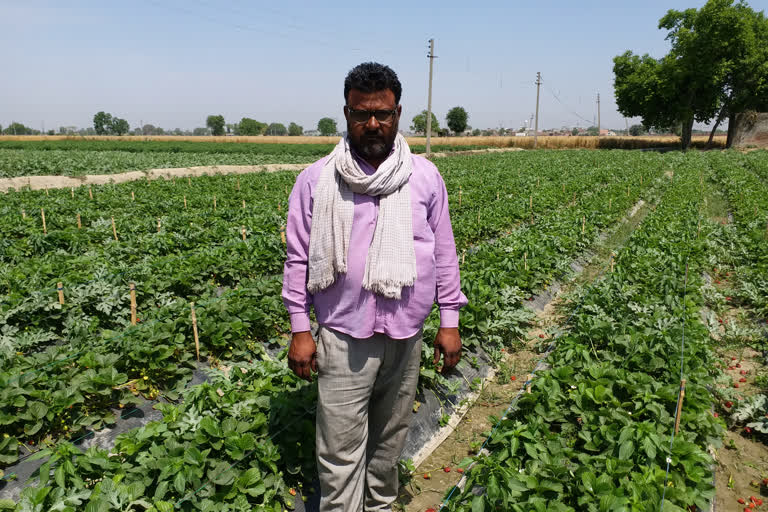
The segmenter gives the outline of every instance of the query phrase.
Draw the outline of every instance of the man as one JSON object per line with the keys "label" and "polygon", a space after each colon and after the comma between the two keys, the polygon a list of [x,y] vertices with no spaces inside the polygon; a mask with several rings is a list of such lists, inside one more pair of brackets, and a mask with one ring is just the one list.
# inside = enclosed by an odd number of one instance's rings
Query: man
{"label": "man", "polygon": [[[458,311],[467,302],[460,290],[458,262],[449,215],[446,187],[436,167],[425,158],[413,156],[399,131],[401,85],[392,68],[376,63],[363,63],[350,71],[344,83],[344,110],[348,134],[331,153],[299,174],[290,196],[287,226],[287,258],[284,269],[283,299],[290,315],[293,335],[289,351],[289,366],[297,375],[311,381],[313,371],[318,373],[318,394],[316,449],[321,491],[321,512],[389,510],[398,493],[397,463],[405,441],[420,368],[423,323],[436,299],[442,319],[434,344],[435,365],[443,355],[443,373],[450,371],[460,360],[461,343],[458,331]],[[310,332],[309,304],[313,305],[320,328],[316,342]]]}

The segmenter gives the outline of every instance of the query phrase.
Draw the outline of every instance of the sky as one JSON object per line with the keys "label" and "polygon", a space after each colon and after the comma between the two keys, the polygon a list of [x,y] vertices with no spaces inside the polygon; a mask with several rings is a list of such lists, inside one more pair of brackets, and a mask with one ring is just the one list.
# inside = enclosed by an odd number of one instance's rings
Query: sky
{"label": "sky", "polygon": [[[395,69],[403,85],[401,129],[409,129],[413,116],[427,107],[429,63],[428,39],[435,39],[433,110],[442,126],[448,109],[462,105],[469,114],[469,124],[476,128],[520,128],[535,112],[537,71],[542,73],[539,128],[590,127],[597,118],[597,94],[601,96],[601,127],[623,129],[626,121],[617,110],[613,92],[612,58],[628,50],[661,58],[670,48],[657,24],[668,9],[701,8],[705,0],[581,1],[407,2],[262,2],[239,0],[134,0],[130,2],[75,0],[64,2],[28,0],[0,0],[0,126],[16,121],[36,129],[57,129],[61,126],[91,127],[94,113],[103,110],[128,121],[132,128],[149,123],[166,129],[203,127],[208,114],[222,114],[229,124],[248,116],[263,122],[298,123],[306,130],[315,129],[321,116],[343,121],[343,78],[351,68],[364,61],[378,61]],[[754,10],[768,10],[768,0],[750,0]]]}

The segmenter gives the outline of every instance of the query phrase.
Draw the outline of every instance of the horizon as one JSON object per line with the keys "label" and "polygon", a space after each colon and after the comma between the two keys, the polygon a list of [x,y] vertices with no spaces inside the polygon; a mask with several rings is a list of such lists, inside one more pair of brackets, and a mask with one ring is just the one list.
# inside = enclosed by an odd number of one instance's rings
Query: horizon
{"label": "horizon", "polygon": [[[44,132],[70,126],[89,128],[95,113],[102,110],[127,120],[132,129],[149,124],[169,130],[204,127],[207,115],[221,114],[230,125],[247,116],[265,123],[300,124],[306,131],[315,130],[320,117],[332,117],[342,129],[343,80],[349,70],[360,62],[372,60],[392,66],[403,84],[401,130],[410,132],[411,118],[427,107],[428,39],[435,38],[433,110],[442,128],[449,108],[462,105],[467,111],[471,128],[516,130],[526,125],[536,107],[536,73],[541,71],[539,130],[597,126],[597,92],[601,98],[601,128],[623,131],[627,125],[640,124],[639,118],[624,119],[616,108],[613,92],[612,58],[627,50],[660,58],[669,47],[656,23],[670,9],[699,8],[705,1],[650,1],[638,6],[591,1],[578,5],[555,0],[534,6],[491,2],[479,9],[452,2],[436,8],[426,5],[395,4],[390,8],[361,8],[354,4],[323,6],[303,2],[289,10],[237,1],[218,5],[206,0],[164,2],[145,0],[133,5],[107,5],[85,0],[62,7],[45,0],[20,5],[0,2],[0,45],[12,49],[5,61],[6,79],[0,85],[0,124],[5,128],[14,121]],[[752,9],[765,11],[768,0],[749,2]]]}

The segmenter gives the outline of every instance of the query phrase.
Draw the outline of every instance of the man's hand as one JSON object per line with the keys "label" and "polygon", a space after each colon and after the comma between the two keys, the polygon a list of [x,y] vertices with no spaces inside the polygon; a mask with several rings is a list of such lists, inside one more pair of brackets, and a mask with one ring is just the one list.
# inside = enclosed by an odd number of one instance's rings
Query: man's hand
{"label": "man's hand", "polygon": [[317,372],[316,347],[316,343],[309,331],[293,333],[292,339],[288,354],[288,367],[298,376],[312,383],[312,371]]}
{"label": "man's hand", "polygon": [[446,374],[456,366],[460,360],[462,344],[459,333],[458,328],[439,328],[434,343],[434,363],[436,367],[440,359],[440,354],[443,353],[443,365],[441,373]]}

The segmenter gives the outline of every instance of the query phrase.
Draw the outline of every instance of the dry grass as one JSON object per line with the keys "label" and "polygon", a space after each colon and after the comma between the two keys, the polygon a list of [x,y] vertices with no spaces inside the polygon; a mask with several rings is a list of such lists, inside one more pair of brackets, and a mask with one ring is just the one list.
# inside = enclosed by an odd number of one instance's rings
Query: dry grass
{"label": "dry grass", "polygon": [[[296,137],[284,136],[102,136],[67,136],[63,135],[45,136],[36,135],[26,136],[0,136],[0,140],[22,141],[67,140],[180,141],[235,143],[309,144],[335,144],[339,137],[300,136]],[[624,137],[619,136],[603,137],[575,136],[539,136],[537,147],[544,149],[572,149],[576,148],[593,149],[636,149],[660,147],[673,147],[679,144],[679,138],[674,136]],[[479,146],[533,148],[533,137],[496,136],[480,137],[432,137],[432,145],[462,146],[470,145]],[[693,147],[705,147],[708,136],[693,136]],[[725,147],[726,136],[715,136],[712,147],[719,148]],[[410,145],[424,145],[427,140],[423,137],[407,137]]]}

